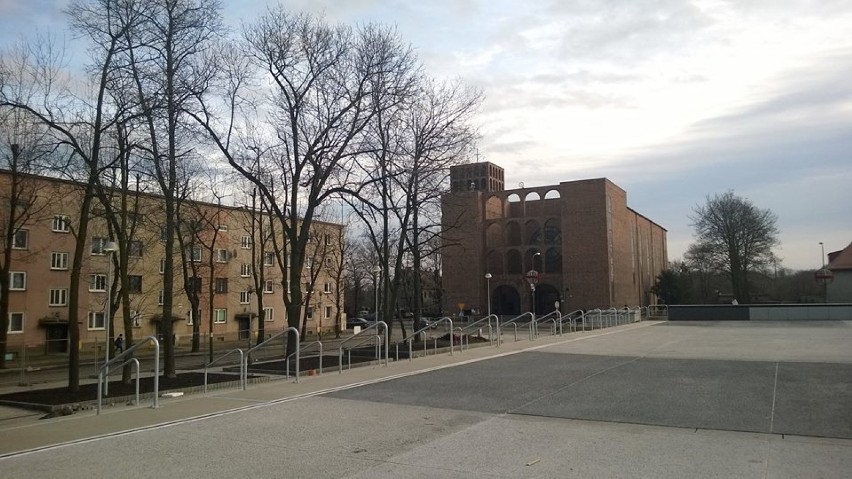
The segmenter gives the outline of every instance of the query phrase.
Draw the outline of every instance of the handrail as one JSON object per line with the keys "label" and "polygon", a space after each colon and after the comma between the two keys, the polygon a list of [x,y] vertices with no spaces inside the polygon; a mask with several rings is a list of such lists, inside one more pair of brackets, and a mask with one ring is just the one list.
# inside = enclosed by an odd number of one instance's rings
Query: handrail
{"label": "handrail", "polygon": [[[449,317],[443,317],[416,331],[413,331],[409,337],[403,341],[408,342],[409,350],[409,361],[411,361],[413,357],[412,345],[413,341],[417,334],[423,333],[427,330],[432,329],[434,325],[443,322],[447,322],[449,325],[450,351],[450,355],[452,356],[454,352],[453,323],[452,319]],[[424,337],[424,351],[425,349],[425,339]],[[460,342],[461,340],[461,334],[460,336]]]}
{"label": "handrail", "polygon": [[[649,311],[649,316],[655,316],[662,315],[668,317],[668,306],[664,304],[659,304],[655,305],[648,305]],[[658,314],[661,312],[663,314]]]}
{"label": "handrail", "polygon": [[243,350],[239,348],[235,348],[227,352],[221,356],[208,363],[205,364],[204,371],[204,387],[203,392],[207,394],[208,376],[208,370],[210,366],[235,352],[239,352],[240,359],[239,363],[240,367],[239,376],[240,374],[240,384],[242,390],[246,390],[246,378],[243,374],[244,362],[244,354]]}
{"label": "handrail", "polygon": [[[505,326],[509,324],[515,324],[517,329],[518,320],[528,315],[529,315],[531,319],[528,327],[530,328],[530,340],[534,339],[533,338],[533,333],[535,326],[536,319],[534,313],[530,312],[526,312],[507,321],[503,322],[502,326]],[[515,339],[517,340],[517,336]]]}
{"label": "handrail", "polygon": [[139,405],[140,399],[140,363],[137,358],[133,357],[128,359],[117,367],[122,367],[128,363],[133,363],[136,369],[135,384],[135,395],[136,399],[135,401],[135,405]]}
{"label": "handrail", "polygon": [[[384,335],[385,339],[384,343],[385,347],[385,366],[389,366],[389,351],[388,326],[386,322],[382,321],[378,321],[363,330],[358,335],[354,335],[339,343],[339,373],[342,373],[342,361],[344,345],[348,342],[359,337],[365,332],[374,329],[378,330],[380,326],[384,328]],[[380,365],[381,363],[381,356],[379,353],[378,358]],[[380,336],[378,333],[376,336]]]}
{"label": "handrail", "polygon": [[[537,326],[543,323],[552,322],[553,324],[552,328],[553,334],[557,334],[556,333],[557,326],[559,331],[559,335],[563,335],[561,313],[559,310],[555,310],[537,319]],[[548,319],[547,318],[552,315],[554,315],[552,318]],[[536,329],[536,333],[538,333],[538,329]]]}
{"label": "handrail", "polygon": [[[316,344],[320,347],[318,349],[319,351],[319,375],[322,375],[322,370],[323,346],[321,341],[315,341],[305,345],[304,347],[300,347],[300,351],[303,351],[309,347]],[[286,374],[289,378],[289,371],[290,357],[296,353],[292,353],[286,357]]]}
{"label": "handrail", "polygon": [[98,370],[97,407],[97,413],[99,416],[102,405],[102,397],[103,389],[102,384],[104,377],[104,372],[110,365],[114,364],[128,356],[131,353],[150,340],[153,342],[155,348],[154,361],[154,378],[153,383],[154,389],[152,409],[158,408],[159,386],[159,342],[155,336],[149,336],[144,338],[123,352],[103,364]]}
{"label": "handrail", "polygon": [[[376,349],[374,353],[381,363],[380,351],[380,347],[382,340],[381,335],[377,334],[375,335],[364,335],[365,340],[355,344],[357,346],[371,342],[373,340],[375,340],[375,347]],[[342,374],[343,348],[341,347],[338,354],[339,364],[339,374]],[[353,348],[347,348],[347,369],[351,369],[351,352]]]}
{"label": "handrail", "polygon": [[560,321],[564,321],[565,318],[567,318],[569,322],[569,328],[573,332],[577,332],[577,323],[576,318],[578,313],[581,321],[585,323],[584,318],[585,320],[585,312],[581,309],[573,311],[572,312],[562,316]]}
{"label": "handrail", "polygon": [[[499,317],[495,314],[491,314],[471,323],[470,323],[463,327],[460,327],[460,351],[463,350],[463,341],[464,331],[468,330],[481,329],[482,326],[479,326],[479,323],[483,323],[487,321],[489,330],[489,342],[493,344],[495,335],[497,338],[498,347],[499,345],[500,337],[499,333],[500,327],[500,322]],[[495,321],[497,334],[495,334],[495,328],[492,328],[491,323],[492,317]]]}
{"label": "handrail", "polygon": [[294,327],[289,327],[286,329],[274,334],[262,342],[251,348],[245,351],[245,354],[242,359],[244,365],[242,369],[243,381],[247,381],[248,361],[250,353],[267,345],[273,340],[283,335],[295,334],[296,340],[296,378],[295,382],[299,383],[299,349],[300,351],[299,333],[298,329]]}

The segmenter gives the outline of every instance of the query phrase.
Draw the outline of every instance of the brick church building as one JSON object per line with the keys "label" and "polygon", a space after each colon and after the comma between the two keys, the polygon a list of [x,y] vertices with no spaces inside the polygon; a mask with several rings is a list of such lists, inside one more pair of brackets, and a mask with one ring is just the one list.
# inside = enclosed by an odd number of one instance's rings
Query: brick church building
{"label": "brick church building", "polygon": [[[626,192],[605,178],[561,182],[554,185],[506,190],[504,186],[504,169],[492,163],[483,162],[457,166],[451,169],[451,191],[442,197],[443,257],[442,261],[444,309],[452,314],[486,314],[489,308],[495,314],[514,315],[533,310],[538,315],[550,313],[558,306],[564,314],[579,309],[652,305],[657,300],[650,291],[658,274],[667,267],[666,229],[627,206]],[[531,289],[527,276],[538,277],[536,286]]]}

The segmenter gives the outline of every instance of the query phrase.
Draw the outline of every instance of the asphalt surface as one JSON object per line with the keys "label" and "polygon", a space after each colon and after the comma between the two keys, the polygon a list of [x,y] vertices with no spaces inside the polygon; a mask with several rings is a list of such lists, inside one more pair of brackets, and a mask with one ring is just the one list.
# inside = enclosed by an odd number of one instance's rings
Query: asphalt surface
{"label": "asphalt surface", "polygon": [[5,477],[156,477],[179,474],[185,477],[664,477],[847,478],[852,465],[852,322],[766,323],[688,323],[637,323],[610,329],[539,338],[445,354],[302,379],[299,383],[284,380],[233,390],[161,400],[160,408],[120,406],[47,420],[24,417],[0,417],[0,470]]}

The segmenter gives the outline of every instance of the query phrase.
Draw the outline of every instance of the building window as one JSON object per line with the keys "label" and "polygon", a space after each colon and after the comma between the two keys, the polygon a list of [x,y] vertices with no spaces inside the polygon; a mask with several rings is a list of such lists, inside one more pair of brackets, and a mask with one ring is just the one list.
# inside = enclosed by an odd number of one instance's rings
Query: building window
{"label": "building window", "polygon": [[136,310],[131,310],[130,313],[131,323],[132,327],[137,328],[141,327],[141,315],[140,311]]}
{"label": "building window", "polygon": [[90,311],[88,314],[88,330],[101,330],[105,329],[105,314],[103,311],[99,312],[94,312]]}
{"label": "building window", "polygon": [[159,266],[159,272],[160,274],[164,274],[165,271],[166,261],[165,259],[160,259]]}
{"label": "building window", "polygon": [[333,265],[332,258],[326,258],[325,263],[326,268],[332,268]]}
{"label": "building window", "polygon": [[324,237],[324,241],[326,246],[331,245],[331,235],[327,234],[325,234]]}
{"label": "building window", "polygon": [[332,291],[332,284],[330,283],[325,283],[324,286],[324,293],[331,293]]}
{"label": "building window", "polygon": [[226,249],[217,249],[216,252],[216,261],[220,263],[224,263],[228,262],[230,258],[230,254],[228,250]]}
{"label": "building window", "polygon": [[241,291],[240,294],[240,304],[249,304],[251,300],[251,291]]}
{"label": "building window", "polygon": [[198,262],[202,261],[202,247],[200,246],[192,246],[190,249],[190,261],[194,262]]}
{"label": "building window", "polygon": [[26,278],[27,280],[26,272],[13,272],[15,271],[9,273],[10,277],[10,284],[9,289],[13,291],[25,291],[27,284]]}
{"label": "building window", "polygon": [[228,293],[228,278],[223,278],[215,278],[214,289],[214,293]]}
{"label": "building window", "polygon": [[107,287],[106,282],[107,282],[106,275],[102,274],[89,274],[89,292],[105,292]]}
{"label": "building window", "polygon": [[250,277],[252,274],[252,266],[249,264],[242,264],[241,266],[240,273],[241,277]]}
{"label": "building window", "polygon": [[68,261],[69,253],[65,252],[51,252],[51,270],[68,270]]}
{"label": "building window", "polygon": [[57,288],[59,289],[49,289],[49,306],[56,307],[62,307],[67,306],[67,289]]}
{"label": "building window", "polygon": [[326,306],[325,309],[325,319],[327,319],[331,318],[332,311],[332,307],[330,306]]}
{"label": "building window", "polygon": [[137,294],[142,293],[142,275],[128,275],[128,292]]}
{"label": "building window", "polygon": [[274,253],[270,252],[265,252],[264,254],[264,258],[263,265],[269,267],[273,266],[274,264]]}
{"label": "building window", "polygon": [[273,280],[266,280],[264,283],[263,293],[273,293],[274,291],[274,284]]}
{"label": "building window", "polygon": [[23,333],[24,327],[24,312],[9,312],[9,320],[8,333]]}
{"label": "building window", "polygon": [[157,303],[160,307],[161,306],[164,304],[164,291],[160,290],[158,293]]}
{"label": "building window", "polygon": [[220,324],[222,323],[226,323],[227,317],[227,309],[222,308],[218,308],[214,310],[214,323]]}
{"label": "building window", "polygon": [[91,255],[101,255],[105,254],[104,249],[106,243],[109,239],[102,237],[93,237],[91,245]]}
{"label": "building window", "polygon": [[187,288],[186,288],[189,292],[200,293],[202,289],[202,279],[199,277],[189,277],[187,284]]}
{"label": "building window", "polygon": [[251,237],[246,235],[243,235],[242,237],[241,235],[240,246],[243,249],[250,249],[252,245]]}
{"label": "building window", "polygon": [[190,310],[188,315],[187,318],[187,325],[193,325],[196,319],[196,318],[201,319],[201,309],[199,309],[195,311]]}
{"label": "building window", "polygon": [[307,310],[307,319],[309,320],[313,319],[313,307],[308,307]]}
{"label": "building window", "polygon": [[168,233],[166,228],[161,228],[160,231],[160,240],[165,242],[166,241],[168,237]]}
{"label": "building window", "polygon": [[143,241],[134,240],[129,242],[128,247],[128,256],[130,257],[139,258],[143,257]]}
{"label": "building window", "polygon": [[29,231],[26,229],[20,229],[14,233],[12,244],[12,249],[27,249],[28,245]]}
{"label": "building window", "polygon": [[264,321],[269,322],[273,322],[274,320],[274,312],[272,307],[265,307],[264,310]]}
{"label": "building window", "polygon": [[219,232],[227,232],[228,230],[228,225],[224,224],[220,224],[217,228]]}
{"label": "building window", "polygon": [[70,230],[70,221],[68,216],[64,215],[54,215],[52,222],[52,231],[55,232],[68,233]]}

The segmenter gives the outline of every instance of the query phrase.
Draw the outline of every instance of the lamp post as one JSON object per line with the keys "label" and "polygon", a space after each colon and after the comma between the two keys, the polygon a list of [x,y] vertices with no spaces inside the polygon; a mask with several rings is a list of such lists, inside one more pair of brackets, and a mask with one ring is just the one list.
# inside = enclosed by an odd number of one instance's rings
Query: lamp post
{"label": "lamp post", "polygon": [[[118,251],[118,245],[112,241],[108,241],[103,244],[102,250],[107,256],[108,261],[106,278],[107,298],[104,317],[105,323],[105,365],[109,362],[110,356],[110,338],[111,314],[111,303],[112,299],[111,290],[112,260],[112,253]],[[108,395],[109,373],[108,367],[105,368],[104,395]]]}
{"label": "lamp post", "polygon": [[[534,317],[536,314],[536,304],[535,285],[534,283],[530,283],[532,295],[532,312]],[[532,263],[532,267],[535,271],[535,258],[541,256],[541,252],[537,252],[533,254]]]}
{"label": "lamp post", "polygon": [[376,323],[379,321],[378,312],[379,299],[378,284],[379,280],[379,276],[381,272],[381,269],[379,265],[375,265],[372,271],[374,275],[375,304],[375,312],[374,319]]}
{"label": "lamp post", "polygon": [[490,286],[490,280],[492,277],[491,273],[486,273],[484,277],[485,277],[487,284],[487,291],[486,289],[487,297],[487,308],[488,316],[492,315],[491,314],[491,307]]}
{"label": "lamp post", "polygon": [[[824,248],[824,244],[823,242],[819,242],[819,244],[821,248],[821,271],[824,271],[826,267],[825,258]],[[824,303],[827,303],[827,283],[828,282],[824,281],[823,282]]]}

